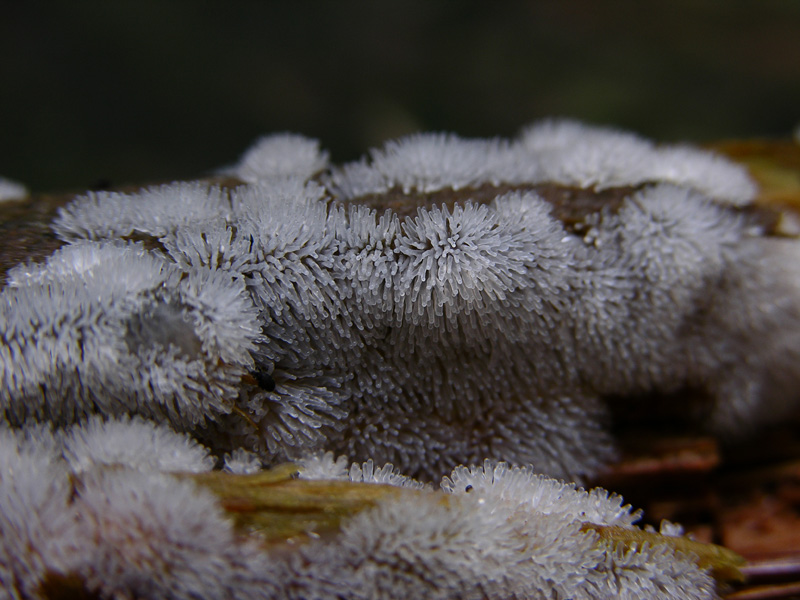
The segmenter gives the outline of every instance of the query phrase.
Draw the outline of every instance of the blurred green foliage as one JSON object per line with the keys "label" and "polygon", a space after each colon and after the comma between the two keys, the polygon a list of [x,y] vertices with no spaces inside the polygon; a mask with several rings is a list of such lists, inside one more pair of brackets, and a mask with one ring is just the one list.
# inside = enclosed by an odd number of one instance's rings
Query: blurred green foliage
{"label": "blurred green foliage", "polygon": [[628,2],[586,0],[542,2],[231,2],[118,0],[113,2],[0,2],[0,174],[23,181],[35,190],[84,189],[105,180],[118,184],[196,176],[235,160],[259,134],[289,130],[320,138],[337,162],[352,159],[383,139],[419,130],[450,130],[466,136],[513,135],[521,125],[546,116],[567,116],[625,127],[662,140],[788,135],[800,117],[800,3],[792,0]]}

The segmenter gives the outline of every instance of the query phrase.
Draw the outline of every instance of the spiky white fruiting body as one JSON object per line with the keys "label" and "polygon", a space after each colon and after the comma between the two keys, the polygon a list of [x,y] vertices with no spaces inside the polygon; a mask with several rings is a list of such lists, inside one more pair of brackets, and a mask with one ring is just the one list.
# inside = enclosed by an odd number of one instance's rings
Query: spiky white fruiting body
{"label": "spiky white fruiting body", "polygon": [[224,470],[231,473],[238,474],[252,474],[261,470],[264,465],[260,456],[254,452],[248,451],[242,448],[238,448],[224,457]]}
{"label": "spiky white fruiting body", "polygon": [[91,192],[62,209],[60,217],[59,234],[65,239],[84,239],[95,240],[123,238],[136,234],[145,234],[159,238],[181,227],[185,227],[197,222],[204,223],[229,216],[230,206],[227,196],[221,189],[198,182],[182,182],[174,184],[148,188],[133,197],[127,194],[112,192]]}
{"label": "spiky white fruiting body", "polygon": [[[544,472],[573,478],[593,472],[613,455],[605,399],[694,390],[709,398],[707,413],[717,431],[740,432],[791,407],[800,378],[793,366],[800,357],[800,243],[774,234],[751,205],[756,188],[743,169],[715,155],[682,147],[663,147],[629,134],[561,120],[531,126],[515,140],[464,140],[452,135],[424,134],[389,143],[361,161],[318,174],[328,161],[314,141],[286,134],[263,139],[232,172],[253,183],[230,190],[187,183],[148,189],[136,194],[89,194],[63,209],[53,226],[68,245],[40,266],[17,267],[2,295],[2,405],[6,418],[17,423],[29,418],[67,422],[93,412],[143,414],[189,431],[210,424],[201,434],[221,454],[243,446],[272,462],[329,448],[356,458],[392,462],[404,471],[434,479],[456,464],[491,458],[534,464]],[[120,241],[143,239],[153,250]]]}
{"label": "spiky white fruiting body", "polygon": [[743,169],[714,154],[686,146],[673,146],[657,147],[653,143],[634,134],[603,128],[589,128],[578,122],[566,120],[551,120],[536,124],[524,130],[519,143],[531,154],[530,158],[541,167],[541,181],[553,181],[596,189],[656,182],[666,182],[698,190],[710,198],[738,205],[745,205],[751,202],[757,191],[756,186]]}
{"label": "spiky white fruiting body", "polygon": [[48,571],[66,568],[68,556],[73,552],[80,533],[75,512],[69,504],[71,489],[68,472],[54,455],[55,442],[47,432],[36,432],[28,440],[24,434],[12,432],[5,428],[0,428],[0,598],[33,598],[37,596],[39,586]]}
{"label": "spiky white fruiting body", "polygon": [[265,136],[257,140],[241,158],[238,164],[224,172],[249,183],[253,183],[279,176],[296,176],[302,179],[308,179],[315,174],[324,170],[328,165],[328,153],[321,150],[319,142],[296,134],[286,133]]}
{"label": "spiky white fruiting body", "polygon": [[96,416],[79,426],[71,429],[71,434],[63,438],[63,453],[73,473],[87,472],[99,465],[120,465],[127,468],[146,471],[181,472],[204,472],[212,469],[217,461],[209,455],[209,451],[187,435],[178,435],[165,426],[138,418],[124,418],[108,421]]}
{"label": "spiky white fruiting body", "polygon": [[353,463],[348,466],[346,457],[342,456],[334,458],[333,452],[327,452],[323,454],[313,454],[305,457],[298,462],[300,469],[299,478],[310,480],[337,480],[361,483],[372,483],[419,489],[427,488],[427,486],[409,477],[398,473],[392,464],[388,463],[377,469],[373,460],[369,459],[362,463]]}
{"label": "spiky white fruiting body", "polygon": [[237,540],[231,524],[223,515],[214,497],[188,481],[180,481],[168,476],[151,472],[122,471],[94,473],[85,477],[76,506],[81,516],[81,527],[85,545],[72,558],[69,570],[81,577],[86,588],[98,591],[102,597],[132,596],[143,598],[246,598],[254,581],[261,581],[261,597],[266,597],[273,585],[268,568],[259,573],[267,564],[253,543]]}
{"label": "spiky white fruiting body", "polygon": [[[347,521],[338,539],[308,544],[290,564],[295,597],[338,598],[344,581],[351,595],[365,598],[426,597],[617,598],[715,598],[714,585],[708,574],[697,568],[692,559],[660,546],[625,549],[597,543],[597,537],[581,528],[587,523],[631,529],[639,514],[602,490],[583,491],[564,483],[501,464],[487,462],[481,467],[459,468],[441,484],[448,497],[425,490],[412,501],[385,501]],[[353,464],[349,477],[362,470],[360,465]],[[402,477],[394,485],[409,486],[409,481]],[[391,473],[391,464],[379,470]],[[335,478],[346,479],[348,475],[340,473]]]}
{"label": "spiky white fruiting body", "polygon": [[77,242],[58,251],[43,265],[22,265],[9,272],[9,284],[0,294],[1,377],[5,419],[18,424],[30,418],[58,423],[71,422],[93,412],[108,414],[137,413],[186,427],[199,424],[213,415],[230,411],[240,377],[253,363],[249,353],[260,338],[255,319],[256,312],[241,283],[222,273],[197,268],[189,273],[138,245],[115,242]]}
{"label": "spiky white fruiting body", "polygon": [[487,461],[480,467],[459,467],[443,480],[441,493],[397,473],[391,464],[376,469],[372,460],[351,466],[330,454],[308,459],[301,476],[306,479],[341,479],[362,484],[405,487],[404,492],[384,494],[373,507],[361,508],[322,538],[314,535],[282,544],[260,544],[258,533],[237,531],[224,514],[220,500],[182,474],[168,474],[177,463],[143,460],[130,452],[120,454],[109,448],[108,438],[115,435],[126,448],[142,448],[153,441],[163,455],[172,449],[192,464],[206,455],[203,447],[187,444],[186,436],[136,420],[93,420],[53,434],[44,428],[0,432],[0,598],[44,598],[50,592],[119,597],[191,599],[371,598],[554,597],[598,599],[646,597],[667,600],[716,598],[713,581],[692,556],[679,553],[669,543],[628,547],[601,540],[586,524],[632,529],[639,513],[602,489],[589,491],[521,469]]}

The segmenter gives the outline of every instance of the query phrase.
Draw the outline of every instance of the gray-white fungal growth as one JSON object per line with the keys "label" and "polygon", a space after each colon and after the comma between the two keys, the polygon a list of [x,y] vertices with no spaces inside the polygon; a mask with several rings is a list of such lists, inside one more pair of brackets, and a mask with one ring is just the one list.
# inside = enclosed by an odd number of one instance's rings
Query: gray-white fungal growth
{"label": "gray-white fungal growth", "polygon": [[78,239],[99,240],[130,237],[135,234],[144,234],[159,238],[178,228],[185,228],[196,222],[204,223],[229,217],[230,205],[227,195],[223,190],[198,182],[180,182],[175,184],[152,187],[137,195],[135,203],[127,195],[107,192],[91,192],[61,210],[59,234],[66,239]]}
{"label": "gray-white fungal growth", "polygon": [[536,162],[541,172],[540,179],[598,189],[658,182],[667,182],[695,189],[716,200],[737,205],[747,205],[755,195],[757,189],[744,170],[711,153],[685,146],[658,146],[633,134],[604,128],[589,128],[574,121],[546,121],[534,125],[523,131],[520,143]]}
{"label": "gray-white fungal growth", "polygon": [[119,465],[142,471],[181,472],[203,472],[211,470],[215,465],[215,459],[210,456],[208,450],[185,434],[177,434],[165,425],[159,425],[137,417],[132,419],[125,417],[115,420],[106,420],[96,415],[78,427],[73,427],[61,442],[63,446],[63,455],[73,473],[80,474],[102,465],[114,466]]}
{"label": "gray-white fungal growth", "polygon": [[[618,497],[598,489],[590,492],[522,469],[487,461],[480,467],[459,467],[443,480],[439,492],[396,473],[390,464],[376,469],[371,461],[350,466],[331,455],[308,460],[301,475],[306,479],[346,480],[406,488],[386,491],[372,506],[353,513],[334,531],[285,544],[260,544],[258,534],[236,530],[224,513],[219,499],[186,476],[169,474],[174,465],[146,464],[132,454],[121,456],[101,439],[106,436],[138,437],[144,424],[135,420],[95,421],[70,427],[55,436],[44,429],[12,431],[0,426],[0,598],[46,598],[47,590],[109,598],[241,599],[444,598],[651,598],[659,600],[716,599],[714,580],[696,557],[654,534],[650,543],[627,545],[603,540],[597,529],[607,527],[626,533],[642,533],[634,524],[640,515]],[[185,438],[160,426],[145,431],[143,438],[157,438],[161,451],[171,448],[192,464],[203,448],[187,446]],[[668,536],[680,535],[669,523],[661,531]]]}
{"label": "gray-white fungal growth", "polygon": [[62,211],[52,227],[67,245],[41,265],[17,266],[0,298],[0,379],[3,413],[14,425],[30,419],[68,423],[90,414],[140,414],[198,434],[220,454],[242,446],[270,462],[324,450],[398,465],[403,472],[434,479],[460,463],[478,463],[486,457],[535,466],[544,473],[574,477],[591,473],[613,456],[613,444],[606,427],[608,399],[694,390],[707,399],[705,415],[714,430],[737,434],[792,407],[800,377],[800,242],[776,235],[769,213],[751,206],[756,187],[741,168],[715,155],[684,147],[661,147],[631,134],[556,120],[532,126],[514,140],[464,140],[451,135],[425,134],[390,142],[358,162],[326,170],[327,156],[314,141],[286,134],[263,139],[230,171],[249,183],[230,189],[183,182],[130,194],[103,192],[80,197]]}
{"label": "gray-white fungal growth", "polygon": [[321,150],[319,142],[295,134],[288,133],[265,136],[256,141],[241,158],[237,165],[223,172],[237,177],[243,181],[251,183],[277,176],[295,176],[306,179],[326,169],[328,165],[328,153]]}
{"label": "gray-white fungal growth", "polygon": [[714,582],[687,557],[663,547],[643,546],[628,550],[604,548],[582,529],[583,522],[631,529],[638,516],[621,498],[596,489],[589,493],[566,484],[519,469],[486,461],[482,467],[458,467],[441,485],[447,501],[435,493],[421,494],[417,502],[382,501],[375,509],[361,513],[348,522],[336,543],[319,543],[302,549],[302,557],[292,563],[298,597],[334,598],[341,594],[342,581],[346,581],[347,595],[366,598],[422,597],[553,598],[692,598],[716,598]]}
{"label": "gray-white fungal growth", "polygon": [[261,338],[256,321],[256,312],[242,282],[222,272],[203,269],[183,271],[163,257],[145,250],[140,244],[79,242],[62,248],[41,265],[22,265],[12,270],[0,306],[0,357],[0,378],[5,419],[16,425],[30,419],[60,423],[71,422],[93,412],[108,414],[136,413],[159,420],[167,420],[187,428],[199,425],[205,420],[231,411],[241,376],[252,368],[255,343]]}
{"label": "gray-white fungal growth", "polygon": [[518,140],[466,140],[447,134],[420,134],[396,141],[390,141],[381,149],[370,151],[370,161],[363,160],[334,170],[330,183],[340,197],[355,198],[370,194],[381,194],[397,186],[407,193],[413,191],[430,192],[446,188],[458,189],[485,184],[554,182],[599,190],[607,188],[658,182],[667,182],[694,188],[715,199],[734,204],[746,204],[753,199],[756,189],[746,172],[722,158],[690,147],[678,146],[659,147],[633,134],[604,128],[588,127],[578,122],[550,120],[538,123],[524,130]]}

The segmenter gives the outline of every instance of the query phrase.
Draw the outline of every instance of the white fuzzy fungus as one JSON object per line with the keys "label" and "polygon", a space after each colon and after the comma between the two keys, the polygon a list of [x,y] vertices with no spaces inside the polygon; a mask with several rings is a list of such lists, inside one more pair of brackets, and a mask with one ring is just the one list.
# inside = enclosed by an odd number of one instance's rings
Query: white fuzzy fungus
{"label": "white fuzzy fungus", "polygon": [[[107,598],[246,599],[335,598],[583,598],[600,600],[643,597],[667,600],[716,599],[714,583],[707,570],[697,567],[695,556],[682,554],[666,543],[627,545],[604,541],[588,525],[635,530],[638,513],[603,490],[584,491],[525,469],[487,461],[480,467],[459,467],[444,479],[439,493],[395,472],[391,464],[376,469],[372,460],[346,468],[346,461],[329,454],[306,460],[301,477],[336,479],[406,488],[402,495],[390,493],[344,520],[336,531],[283,545],[259,543],[259,534],[237,531],[224,513],[219,499],[183,475],[163,473],[165,465],[136,460],[108,464],[108,436],[115,435],[122,445],[135,446],[153,442],[167,454],[170,443],[181,453],[203,450],[188,446],[179,434],[169,434],[131,418],[105,422],[95,419],[57,433],[63,444],[44,429],[28,428],[15,432],[0,428],[0,598],[44,598],[46,588]],[[76,444],[98,456],[100,461],[75,461]],[[670,523],[669,535],[681,535]]]}
{"label": "white fuzzy fungus", "polygon": [[277,176],[295,176],[306,179],[328,167],[328,153],[321,150],[319,142],[296,134],[285,133],[265,136],[256,141],[241,158],[239,163],[225,172],[249,183],[254,183]]}
{"label": "white fuzzy fungus", "polygon": [[86,472],[99,465],[120,466],[144,471],[185,472],[204,472],[212,469],[216,461],[209,454],[207,449],[185,434],[178,434],[165,425],[159,425],[137,417],[130,419],[126,417],[107,421],[96,415],[80,426],[72,427],[68,436],[63,438],[63,453],[72,471],[76,473]]}
{"label": "white fuzzy fungus", "polygon": [[752,205],[756,187],[742,168],[718,156],[682,146],[660,146],[632,134],[565,121],[546,121],[525,129],[516,140],[468,140],[445,134],[420,134],[386,144],[358,162],[326,170],[327,156],[313,140],[284,134],[261,139],[231,173],[250,183],[226,188],[197,183],[176,183],[131,194],[97,193],[78,198],[60,212],[53,229],[68,244],[42,264],[17,266],[0,296],[0,409],[13,425],[33,420],[69,423],[90,414],[139,414],[196,433],[220,455],[243,447],[270,463],[327,450],[396,465],[401,471],[433,479],[457,465],[490,458],[537,466],[543,473],[574,478],[593,473],[614,455],[607,424],[609,400],[694,391],[713,430],[738,434],[793,407],[800,378],[800,242],[774,234],[763,210]]}
{"label": "white fuzzy fungus", "polygon": [[254,364],[250,352],[260,338],[255,310],[241,282],[217,271],[198,269],[186,272],[139,245],[111,241],[78,242],[60,249],[43,265],[22,265],[9,272],[9,284],[0,294],[0,370],[5,418],[15,424],[30,418],[58,423],[71,422],[91,413],[116,414],[136,413],[188,427],[231,409],[241,376]]}
{"label": "white fuzzy fungus", "polygon": [[252,474],[261,470],[263,465],[262,460],[258,454],[241,448],[237,448],[229,454],[226,454],[224,458],[224,471],[237,474]]}
{"label": "white fuzzy fungus", "polygon": [[136,234],[145,234],[158,238],[196,222],[204,223],[229,216],[230,206],[227,194],[219,188],[199,182],[183,182],[148,188],[135,194],[126,194],[118,192],[90,192],[86,195],[78,198],[61,210],[56,228],[60,236],[65,239],[86,239],[93,240],[123,238]]}

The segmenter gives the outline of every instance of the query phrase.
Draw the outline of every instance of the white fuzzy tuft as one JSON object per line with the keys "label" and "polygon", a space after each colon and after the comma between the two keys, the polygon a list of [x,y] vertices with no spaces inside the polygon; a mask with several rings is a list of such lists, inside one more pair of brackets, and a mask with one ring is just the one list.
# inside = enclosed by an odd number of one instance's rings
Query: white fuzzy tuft
{"label": "white fuzzy tuft", "polygon": [[482,466],[459,467],[442,480],[441,487],[445,492],[453,494],[473,494],[510,505],[548,515],[558,516],[567,520],[606,525],[629,527],[641,517],[640,512],[631,512],[630,505],[622,506],[622,498],[597,488],[587,492],[572,483],[567,483],[536,473],[530,468],[512,467],[503,462],[497,463],[486,460]]}
{"label": "white fuzzy tuft", "polygon": [[[261,543],[257,533],[236,532],[214,495],[181,475],[169,475],[165,470],[208,467],[205,451],[187,438],[136,418],[107,422],[97,418],[55,436],[46,428],[36,427],[14,432],[0,428],[0,582],[11,597],[36,597],[43,584],[80,586],[81,591],[105,597],[247,599],[288,598],[527,597],[701,599],[715,598],[712,579],[689,558],[665,545],[625,547],[601,540],[582,526],[587,523],[632,528],[637,515],[617,497],[599,489],[588,492],[521,468],[486,460],[482,467],[458,467],[442,483],[443,494],[396,472],[390,464],[376,470],[372,460],[346,467],[346,460],[328,453],[301,460],[301,479],[335,479],[363,484],[386,484],[406,488],[402,494],[387,494],[372,506],[361,508],[322,538],[310,531],[308,541],[292,540],[285,547]],[[239,451],[226,458],[227,469],[241,476],[257,472],[254,455]],[[678,525],[664,524],[661,532],[670,536],[681,535]]]}
{"label": "white fuzzy tuft", "polygon": [[53,439],[42,431],[34,432],[33,438],[26,439],[25,435],[0,428],[0,596],[7,598],[29,598],[37,597],[39,587],[47,575],[63,573],[67,570],[67,559],[76,549],[80,535],[77,512],[70,505],[71,485],[68,474],[54,449]]}
{"label": "white fuzzy tuft", "polygon": [[527,471],[487,462],[482,469],[461,467],[442,486],[453,492],[448,496],[422,491],[415,496],[395,500],[391,496],[347,521],[338,539],[311,544],[301,549],[301,556],[291,562],[290,577],[299,597],[337,598],[345,587],[349,596],[366,598],[453,597],[655,598],[661,600],[684,598],[711,600],[716,597],[711,577],[688,559],[663,546],[616,550],[613,545],[600,543],[594,533],[581,529],[586,522],[629,526],[636,515],[602,490],[587,492]]}
{"label": "white fuzzy tuft", "polygon": [[230,212],[230,206],[226,191],[198,182],[182,182],[148,188],[135,194],[127,194],[116,192],[92,192],[78,198],[65,208],[59,209],[59,214],[53,224],[53,229],[63,239],[89,239],[94,240],[125,237],[137,233],[149,235],[157,238],[191,223],[227,216]]}
{"label": "white fuzzy tuft", "polygon": [[386,143],[382,149],[371,151],[369,161],[365,158],[334,170],[330,177],[330,186],[338,196],[348,199],[383,193],[396,187],[406,194],[414,192],[427,193],[447,188],[455,190],[483,185],[553,182],[565,185],[599,189],[663,181],[694,188],[713,198],[739,205],[750,203],[758,190],[745,169],[720,156],[684,146],[658,146],[638,136],[609,128],[590,126],[572,120],[544,120],[525,129],[518,140],[466,140],[450,134],[419,134]]}
{"label": "white fuzzy tuft", "polygon": [[237,165],[226,171],[245,182],[252,183],[278,176],[294,176],[307,179],[325,169],[328,163],[328,153],[321,150],[319,142],[296,134],[286,133],[266,136],[259,139],[242,157]]}
{"label": "white fuzzy tuft", "polygon": [[[240,176],[253,183],[228,191],[196,183],[171,184],[133,194],[89,194],[66,206],[53,226],[68,245],[42,264],[12,268],[0,307],[0,406],[10,423],[42,419],[68,424],[91,414],[141,414],[190,432],[211,424],[208,443],[221,455],[242,445],[270,464],[331,450],[360,462],[370,459],[433,480],[456,465],[490,457],[534,465],[550,474],[580,479],[615,456],[603,397],[633,397],[697,389],[709,395],[708,420],[717,431],[737,434],[795,406],[800,332],[795,239],[777,239],[749,202],[756,190],[744,169],[710,153],[679,146],[660,146],[633,134],[562,120],[536,123],[514,140],[468,140],[445,134],[421,134],[386,143],[361,161],[318,175],[328,160],[315,141],[285,133],[263,139],[242,158]],[[122,243],[132,236],[157,249]]]}
{"label": "white fuzzy tuft", "polygon": [[398,473],[392,465],[388,463],[381,467],[376,469],[372,460],[372,458],[360,464],[354,462],[349,469],[348,477],[351,482],[357,482],[370,483],[417,489],[421,489],[425,487],[422,483],[416,481],[408,477]]}
{"label": "white fuzzy tuft", "polygon": [[[424,134],[385,144],[362,160],[326,173],[327,156],[315,141],[288,134],[261,139],[232,172],[250,184],[229,191],[199,183],[177,183],[132,194],[96,193],[78,198],[61,211],[52,228],[66,245],[41,264],[16,265],[0,295],[0,408],[4,420],[23,431],[0,430],[0,583],[20,597],[36,596],[45,577],[71,577],[101,597],[249,598],[438,597],[713,598],[713,582],[689,559],[664,546],[611,547],[583,524],[632,528],[639,514],[604,490],[587,491],[510,464],[532,464],[551,475],[578,478],[594,472],[614,455],[604,398],[700,389],[709,395],[708,420],[717,431],[738,433],[796,407],[800,353],[800,243],[773,235],[758,209],[749,207],[756,189],[744,170],[715,155],[684,147],[658,146],[635,135],[564,121],[548,121],[525,130],[517,140],[465,140],[452,135]],[[166,426],[198,435],[237,477],[257,473],[262,466],[299,457],[302,479],[328,479],[405,487],[343,523],[342,531],[273,552],[231,526],[214,497],[171,471],[207,471],[216,463],[207,449]],[[439,494],[399,472],[431,480],[451,471]],[[680,535],[677,526],[664,525],[663,534]]]}
{"label": "white fuzzy tuft", "polygon": [[311,454],[296,461],[300,468],[298,478],[309,480],[348,480],[348,462],[345,456],[335,457],[333,452]]}
{"label": "white fuzzy tuft", "polygon": [[632,134],[601,127],[594,127],[568,120],[548,120],[536,124],[524,130],[519,143],[532,160],[541,166],[540,180],[597,189],[662,181],[693,188],[713,198],[739,205],[750,204],[758,191],[745,169],[717,155],[684,146],[656,146],[651,142]]}
{"label": "white fuzzy tuft", "polygon": [[17,423],[46,414],[55,422],[71,422],[93,412],[108,414],[131,412],[164,417],[183,427],[229,410],[237,378],[253,363],[249,352],[260,337],[255,310],[241,283],[233,280],[227,274],[203,270],[182,274],[177,268],[136,245],[81,242],[61,249],[45,264],[18,267],[9,273],[9,286],[0,294],[2,315],[0,357],[0,379],[5,394],[0,404],[8,420]]}
{"label": "white fuzzy tuft", "polygon": [[124,418],[107,421],[100,417],[94,417],[82,424],[72,427],[64,440],[64,454],[73,473],[82,473],[101,465],[121,466],[142,471],[187,472],[204,472],[212,469],[216,461],[209,454],[208,450],[186,435],[177,433],[168,427],[138,418]]}
{"label": "white fuzzy tuft", "polygon": [[230,473],[244,475],[257,473],[262,469],[263,465],[262,459],[256,454],[242,448],[238,448],[224,457],[224,470]]}
{"label": "white fuzzy tuft", "polygon": [[686,146],[658,148],[657,154],[649,169],[649,180],[654,181],[663,181],[695,189],[712,198],[728,202],[736,206],[745,206],[752,203],[757,194],[757,186],[744,168],[719,155]]}
{"label": "white fuzzy tuft", "polygon": [[255,577],[247,572],[248,562],[258,564],[258,550],[247,543],[237,543],[231,523],[225,519],[214,497],[188,481],[183,481],[161,474],[132,471],[102,473],[87,477],[75,505],[83,518],[82,527],[86,538],[92,542],[72,559],[71,570],[83,579],[87,588],[96,591],[104,597],[129,596],[152,598],[238,598],[237,587]]}

